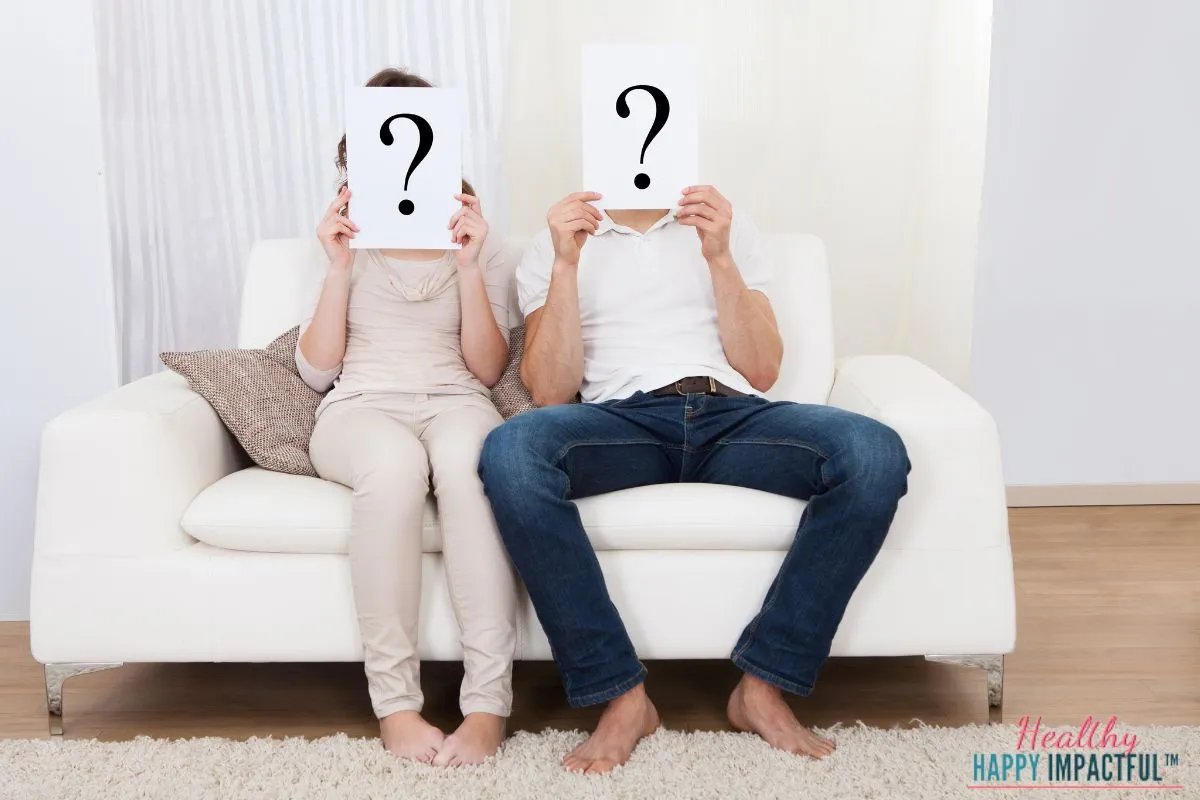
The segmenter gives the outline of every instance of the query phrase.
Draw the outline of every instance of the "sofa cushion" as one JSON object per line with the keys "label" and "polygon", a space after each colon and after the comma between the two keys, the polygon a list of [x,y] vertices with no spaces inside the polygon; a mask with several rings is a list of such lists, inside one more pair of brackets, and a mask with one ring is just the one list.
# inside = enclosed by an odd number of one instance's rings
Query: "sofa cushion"
{"label": "sofa cushion", "polygon": [[[186,533],[207,544],[226,549],[279,553],[346,553],[351,513],[351,491],[344,486],[314,477],[290,475],[254,467],[231,473],[199,494],[184,513],[181,524]],[[440,552],[441,544],[433,502],[427,498],[422,536],[423,552]]]}
{"label": "sofa cushion", "polygon": [[[589,536],[596,550],[784,550],[790,545],[805,504],[799,501],[743,488],[700,484],[667,484],[626,490],[576,501]],[[185,512],[181,525],[188,534],[209,545],[226,549],[280,553],[346,553],[350,521],[351,493],[346,487],[318,479],[251,468],[228,475],[202,492]],[[427,501],[422,541],[424,552],[441,552],[441,540],[434,503]]]}

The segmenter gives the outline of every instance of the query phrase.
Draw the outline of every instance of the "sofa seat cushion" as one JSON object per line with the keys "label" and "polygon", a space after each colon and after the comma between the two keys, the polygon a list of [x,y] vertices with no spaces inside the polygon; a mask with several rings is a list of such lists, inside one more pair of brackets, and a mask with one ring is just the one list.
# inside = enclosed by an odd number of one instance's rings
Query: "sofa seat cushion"
{"label": "sofa seat cushion", "polygon": [[[596,550],[785,550],[790,545],[805,504],[796,500],[738,487],[697,484],[669,484],[631,489],[576,501],[589,536]],[[181,525],[189,535],[211,546],[235,550],[278,553],[347,553],[352,494],[346,487],[316,478],[278,473],[255,467],[228,475],[199,494],[184,514]],[[441,537],[433,499],[427,500],[422,538],[424,553],[441,552]]]}
{"label": "sofa seat cushion", "polygon": [[[190,536],[214,547],[255,552],[324,554],[346,553],[351,514],[351,492],[347,487],[315,477],[291,475],[253,467],[226,476],[200,493],[184,513],[180,524]],[[434,504],[427,498],[422,535],[423,552],[441,552],[441,543]]]}

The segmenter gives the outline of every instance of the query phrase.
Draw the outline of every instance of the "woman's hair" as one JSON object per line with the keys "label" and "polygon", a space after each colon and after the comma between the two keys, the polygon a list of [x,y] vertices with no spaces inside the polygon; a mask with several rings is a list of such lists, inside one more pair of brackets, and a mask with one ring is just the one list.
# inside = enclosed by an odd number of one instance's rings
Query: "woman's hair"
{"label": "woman's hair", "polygon": [[[433,84],[419,76],[399,68],[385,68],[374,75],[366,82],[365,87],[433,88]],[[345,188],[347,184],[346,153],[346,137],[344,133],[338,144],[335,162],[339,177],[338,190]],[[472,186],[464,179],[462,183],[462,193],[474,196],[476,194]]]}

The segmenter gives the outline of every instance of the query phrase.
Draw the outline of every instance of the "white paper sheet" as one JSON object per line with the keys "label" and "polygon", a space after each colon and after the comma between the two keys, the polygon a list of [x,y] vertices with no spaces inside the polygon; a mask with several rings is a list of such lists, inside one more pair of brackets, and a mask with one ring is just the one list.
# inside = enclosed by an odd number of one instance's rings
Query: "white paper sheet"
{"label": "white paper sheet", "polygon": [[[684,187],[698,183],[698,137],[697,62],[694,49],[684,45],[584,45],[582,60],[583,185],[579,189],[603,194],[599,207],[620,209],[674,208]],[[668,111],[662,126],[647,145],[647,140],[659,108]],[[623,97],[628,116],[622,118],[618,109],[618,99]],[[629,90],[638,86],[653,87],[657,92],[641,88]]]}
{"label": "white paper sheet", "polygon": [[[346,92],[347,174],[352,195],[348,215],[360,229],[350,246],[360,248],[458,249],[447,227],[450,218],[462,205],[452,196],[461,191],[461,102],[459,93],[452,89],[381,87],[353,87]],[[427,152],[409,173],[422,138],[423,128],[428,145]]]}

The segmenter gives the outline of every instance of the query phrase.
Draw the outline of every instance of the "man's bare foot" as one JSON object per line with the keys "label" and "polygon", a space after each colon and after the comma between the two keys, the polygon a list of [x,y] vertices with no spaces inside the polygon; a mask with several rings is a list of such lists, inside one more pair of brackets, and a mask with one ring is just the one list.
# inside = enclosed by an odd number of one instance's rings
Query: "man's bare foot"
{"label": "man's bare foot", "polygon": [[729,698],[726,712],[730,721],[737,730],[755,733],[775,748],[799,755],[805,755],[818,759],[828,756],[837,748],[834,742],[816,735],[801,725],[783,698],[780,689],[746,673]]}
{"label": "man's bare foot", "polygon": [[387,751],[398,757],[431,764],[445,738],[444,733],[424,720],[418,711],[399,711],[380,719],[381,736],[383,745]]}
{"label": "man's bare foot", "polygon": [[434,766],[460,766],[480,763],[496,753],[505,737],[506,718],[489,713],[477,712],[468,714],[456,731],[444,740],[433,762]]}
{"label": "man's bare foot", "polygon": [[639,740],[655,731],[659,725],[659,717],[642,684],[611,701],[601,717],[596,729],[587,740],[564,758],[562,763],[570,771],[590,774],[605,773],[628,761]]}

